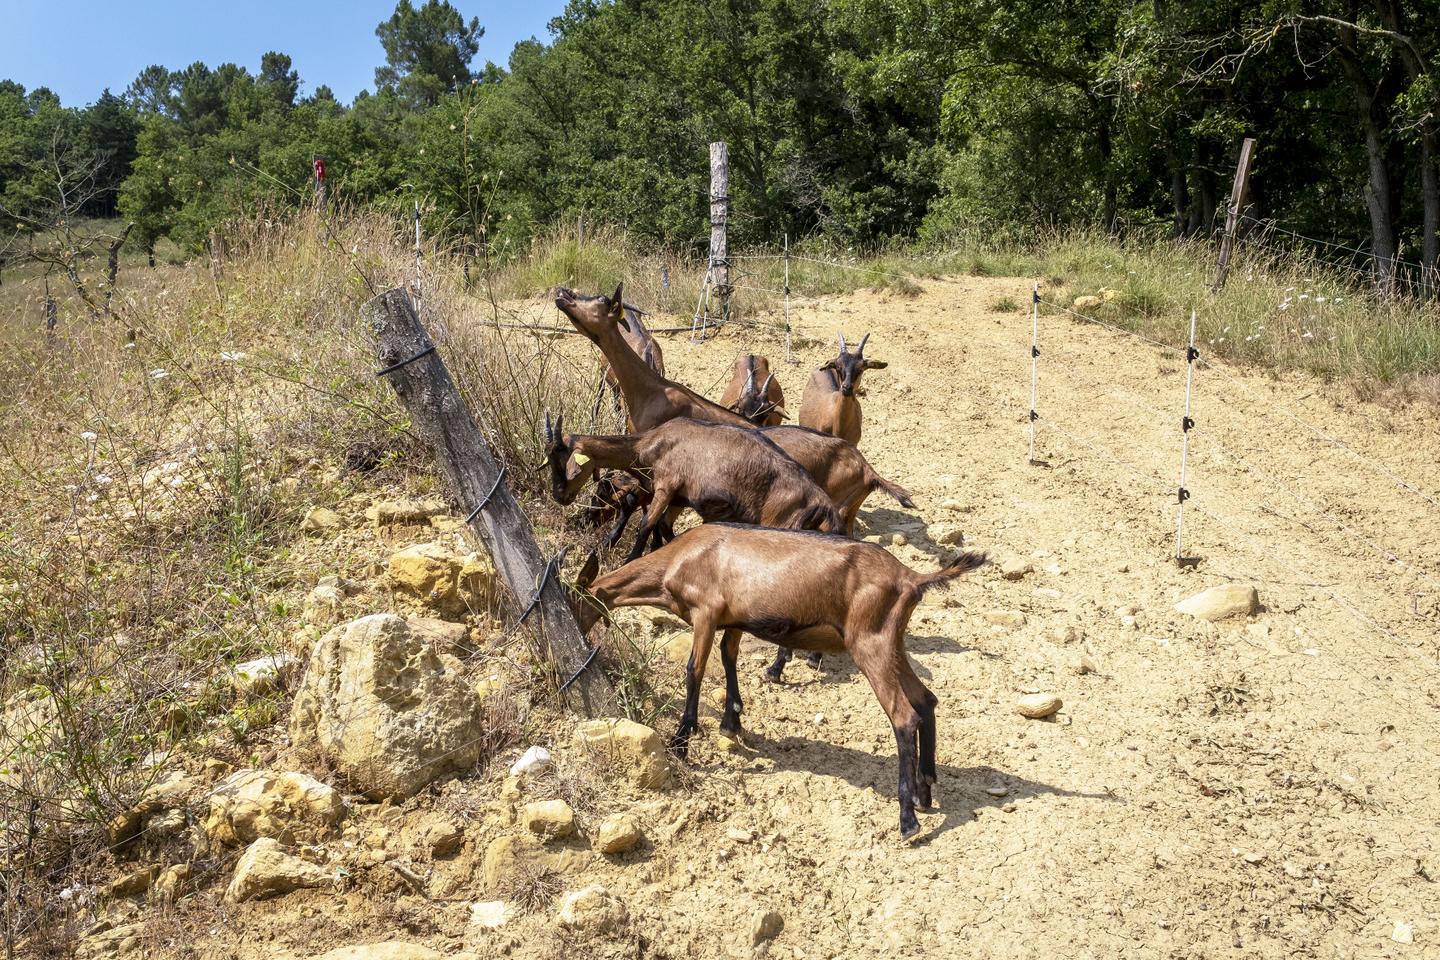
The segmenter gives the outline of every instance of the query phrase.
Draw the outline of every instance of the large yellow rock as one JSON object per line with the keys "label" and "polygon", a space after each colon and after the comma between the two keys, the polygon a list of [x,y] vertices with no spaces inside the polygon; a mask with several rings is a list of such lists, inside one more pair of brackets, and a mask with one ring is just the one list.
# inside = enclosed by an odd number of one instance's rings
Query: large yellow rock
{"label": "large yellow rock", "polygon": [[375,614],[332,629],[316,643],[292,710],[290,728],[294,742],[316,744],[355,787],[372,800],[408,798],[428,783],[447,774],[473,767],[481,753],[484,728],[481,703],[456,660],[413,631],[405,620],[391,614]]}
{"label": "large yellow rock", "polygon": [[575,747],[603,766],[625,777],[638,786],[657,789],[669,784],[670,774],[664,739],[654,729],[627,719],[598,719],[583,722],[576,727],[573,737]]}
{"label": "large yellow rock", "polygon": [[471,610],[484,610],[493,604],[495,572],[490,560],[476,553],[463,557],[441,544],[427,543],[408,547],[393,554],[389,562],[389,576],[396,589],[445,614],[456,615]]}
{"label": "large yellow rock", "polygon": [[213,840],[230,845],[248,844],[261,837],[271,837],[287,843],[314,839],[327,833],[340,822],[344,814],[343,800],[335,789],[303,773],[244,770],[231,775],[210,797],[210,811],[205,830]]}
{"label": "large yellow rock", "polygon": [[1258,590],[1251,584],[1225,584],[1205,590],[1182,601],[1175,606],[1175,611],[1209,621],[1216,621],[1237,616],[1247,616],[1255,612],[1259,605]]}
{"label": "large yellow rock", "polygon": [[253,842],[240,857],[224,898],[227,902],[236,903],[267,896],[286,893],[301,888],[322,886],[330,881],[330,874],[321,867],[290,854],[273,838],[261,838]]}

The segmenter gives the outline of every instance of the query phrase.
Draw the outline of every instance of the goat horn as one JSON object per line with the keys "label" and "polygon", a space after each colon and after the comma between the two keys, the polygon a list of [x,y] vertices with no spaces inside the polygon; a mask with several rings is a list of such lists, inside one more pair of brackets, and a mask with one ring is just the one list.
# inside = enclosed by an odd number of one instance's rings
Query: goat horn
{"label": "goat horn", "polygon": [[863,335],[855,352],[858,355],[862,354],[867,340],[871,333],[867,333]]}
{"label": "goat horn", "polygon": [[760,393],[764,395],[768,395],[768,389],[773,381],[773,373],[766,377],[767,379],[760,389]]}
{"label": "goat horn", "polygon": [[544,438],[547,444],[553,441],[553,430],[550,412],[546,409],[544,417]]}
{"label": "goat horn", "polygon": [[839,348],[842,353],[846,352],[846,343],[843,334],[843,332],[837,331],[837,335]]}
{"label": "goat horn", "polygon": [[746,382],[742,391],[743,394],[749,394],[753,393],[755,386],[755,380],[754,371],[752,368],[748,373]]}
{"label": "goat horn", "polygon": [[557,441],[563,436],[563,412],[556,416],[554,424],[554,436]]}

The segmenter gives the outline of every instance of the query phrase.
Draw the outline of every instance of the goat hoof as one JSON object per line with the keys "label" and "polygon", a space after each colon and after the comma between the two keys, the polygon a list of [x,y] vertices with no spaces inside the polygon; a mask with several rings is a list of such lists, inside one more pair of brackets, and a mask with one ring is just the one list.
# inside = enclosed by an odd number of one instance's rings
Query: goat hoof
{"label": "goat hoof", "polygon": [[921,826],[918,820],[912,814],[908,826],[903,817],[901,823],[901,836],[902,840],[910,840],[916,836],[921,830]]}
{"label": "goat hoof", "polygon": [[763,672],[763,677],[766,682],[777,684],[781,682],[782,676],[781,671],[777,670],[768,669]]}

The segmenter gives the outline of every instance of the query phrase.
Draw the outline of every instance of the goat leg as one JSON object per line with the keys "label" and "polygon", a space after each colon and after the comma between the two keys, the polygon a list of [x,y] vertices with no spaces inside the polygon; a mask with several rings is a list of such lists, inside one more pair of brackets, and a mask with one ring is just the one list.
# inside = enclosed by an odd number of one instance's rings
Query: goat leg
{"label": "goat leg", "polygon": [[672,752],[682,760],[687,756],[690,737],[698,728],[698,714],[700,689],[715,631],[714,622],[708,618],[696,617],[693,621],[693,640],[691,653],[687,666],[685,707],[677,733],[669,745]]}
{"label": "goat leg", "polygon": [[634,493],[627,493],[621,499],[617,509],[618,516],[617,522],[613,528],[602,541],[603,549],[609,549],[613,547],[622,534],[637,506],[637,499]]}
{"label": "goat leg", "polygon": [[920,825],[915,813],[915,789],[917,777],[917,722],[904,724],[892,724],[897,742],[898,784],[898,795],[900,810],[900,826],[902,837],[907,840],[919,832]]}
{"label": "goat leg", "polygon": [[644,553],[646,541],[664,520],[665,513],[669,508],[671,493],[670,489],[656,485],[652,502],[644,512],[641,527],[634,546],[627,557],[627,562],[637,559]]}
{"label": "goat leg", "polygon": [[783,669],[792,658],[793,654],[789,647],[779,646],[774,660],[764,673],[765,680],[777,684],[781,682]]}
{"label": "goat leg", "polygon": [[726,700],[719,726],[720,732],[737,737],[741,731],[740,715],[743,709],[738,682],[737,662],[741,631],[737,629],[728,629],[723,632],[720,650],[725,673],[726,687]]}

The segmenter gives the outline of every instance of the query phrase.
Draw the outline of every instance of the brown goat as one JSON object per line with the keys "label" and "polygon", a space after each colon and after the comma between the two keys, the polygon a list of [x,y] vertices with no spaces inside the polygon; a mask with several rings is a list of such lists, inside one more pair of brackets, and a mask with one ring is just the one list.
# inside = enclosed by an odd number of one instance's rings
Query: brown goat
{"label": "brown goat", "polygon": [[597,469],[623,470],[648,480],[653,496],[629,559],[641,556],[645,543],[667,518],[667,512],[690,507],[706,522],[728,521],[799,530],[811,529],[839,533],[843,522],[833,502],[799,465],[773,443],[752,429],[685,419],[671,420],[643,433],[612,436],[564,434],[562,418],[552,425],[547,414],[545,443],[554,500],[568,505]]}
{"label": "brown goat", "polygon": [[985,555],[968,552],[934,574],[926,575],[910,569],[878,546],[835,536],[725,524],[706,524],[684,533],[660,549],[595,580],[598,563],[592,554],[576,583],[586,601],[576,605],[581,628],[587,635],[599,618],[619,606],[658,606],[691,624],[694,638],[687,670],[685,710],[671,747],[685,757],[690,736],[697,729],[700,686],[716,630],[722,630],[721,656],[726,676],[726,701],[719,728],[726,733],[738,734],[742,708],[735,664],[742,630],[768,641],[814,651],[848,651],[889,717],[897,742],[901,836],[909,838],[920,830],[914,808],[930,809],[937,780],[935,696],[916,676],[903,646],[909,619],[924,593],[984,563]]}
{"label": "brown goat", "polygon": [[621,284],[612,296],[582,297],[565,288],[557,290],[556,304],[578,330],[599,347],[613,374],[624,398],[633,431],[642,432],[677,417],[750,426],[743,417],[662,376],[645,363],[629,345],[624,336],[629,329],[629,320],[623,307]]}
{"label": "brown goat", "polygon": [[783,389],[775,380],[767,358],[757,354],[742,354],[734,363],[731,379],[721,397],[720,404],[760,426],[778,426],[788,415],[783,408],[784,400]]}
{"label": "brown goat", "polygon": [[869,335],[865,334],[854,352],[847,352],[843,332],[838,334],[839,354],[813,372],[803,392],[798,424],[842,438],[858,446],[862,428],[861,408],[856,393],[863,371],[870,369],[884,369],[888,363],[866,359],[862,353]]}
{"label": "brown goat", "polygon": [[[647,507],[652,499],[652,492],[641,480],[624,472],[610,471],[596,477],[594,489],[585,507],[585,518],[592,526],[599,527],[615,522],[609,532],[600,541],[603,549],[609,549],[618,541],[635,510]],[[672,534],[665,539],[673,538],[673,532],[668,530],[661,534]]]}
{"label": "brown goat", "polygon": [[[616,374],[636,431],[643,431],[677,417],[747,426],[751,426],[742,416],[675,382],[663,378],[638,359],[622,338],[622,287],[617,287],[614,296],[582,297],[565,288],[557,292],[556,303],[576,327],[601,349]],[[764,434],[804,468],[830,496],[843,516],[848,533],[865,498],[876,489],[882,490],[910,509],[914,507],[907,490],[881,477],[851,443],[817,431],[784,425],[761,428]]]}
{"label": "brown goat", "polygon": [[[623,304],[625,322],[621,331],[623,338],[633,352],[648,366],[662,377],[666,374],[662,352],[658,343],[643,324],[640,311],[631,304]],[[597,391],[592,417],[597,417],[607,387],[611,393],[615,405],[618,411],[621,398],[619,383],[607,360],[603,367],[601,388]],[[632,432],[636,429],[627,412],[627,426]]]}

